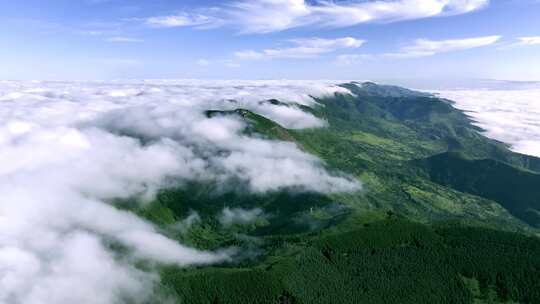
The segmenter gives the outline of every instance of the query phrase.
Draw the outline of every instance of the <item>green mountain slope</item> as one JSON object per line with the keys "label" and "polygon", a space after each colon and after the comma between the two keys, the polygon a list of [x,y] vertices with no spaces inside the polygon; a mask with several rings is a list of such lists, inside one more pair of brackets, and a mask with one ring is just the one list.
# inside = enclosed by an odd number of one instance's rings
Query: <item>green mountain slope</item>
{"label": "green mountain slope", "polygon": [[389,209],[417,220],[427,222],[435,220],[457,218],[485,222],[498,226],[504,221],[507,227],[519,226],[516,219],[509,215],[507,210],[487,197],[468,195],[457,189],[436,183],[414,168],[410,160],[428,157],[448,151],[456,151],[472,157],[492,158],[535,170],[538,159],[517,154],[508,150],[505,145],[482,136],[479,129],[471,124],[470,119],[460,111],[453,108],[447,101],[436,98],[406,94],[404,97],[394,97],[378,96],[363,92],[361,87],[350,84],[345,86],[357,95],[336,95],[335,97],[317,100],[323,106],[312,109],[313,113],[329,122],[329,127],[325,129],[304,130],[291,132],[295,138],[304,148],[325,160],[329,166],[358,176],[366,185],[367,190],[362,197],[348,198],[355,207],[371,209]]}
{"label": "green mountain slope", "polygon": [[[319,157],[328,171],[343,172],[359,179],[363,184],[363,191],[346,194],[324,194],[288,189],[260,194],[248,194],[240,181],[223,187],[211,182],[161,190],[154,201],[146,205],[122,204],[160,227],[165,234],[186,244],[202,249],[214,249],[233,246],[240,249],[233,263],[209,267],[180,269],[175,267],[162,267],[161,291],[182,303],[471,303],[491,303],[506,302],[539,303],[540,240],[533,236],[538,234],[540,159],[515,153],[502,143],[486,138],[464,113],[453,108],[450,101],[401,88],[370,83],[350,83],[342,85],[353,93],[319,98],[313,107],[297,106],[328,122],[325,128],[297,130],[286,129],[270,119],[244,109],[229,111],[207,111],[207,116],[234,115],[246,122],[245,135],[293,142],[300,148]],[[223,226],[218,217],[225,206],[250,210],[257,207],[264,216],[246,225]],[[187,227],[183,221],[196,211],[200,218]],[[281,105],[277,100],[264,101]]]}
{"label": "green mountain slope", "polygon": [[323,235],[295,256],[284,256],[251,268],[226,268],[214,267],[186,272],[176,268],[164,268],[162,273],[163,283],[177,298],[190,303],[473,303],[491,303],[513,301],[525,303],[536,303],[540,298],[540,281],[536,279],[540,273],[540,240],[511,233],[504,233],[487,229],[452,226],[430,227],[397,219],[387,219],[344,233]]}
{"label": "green mountain slope", "polygon": [[442,185],[451,187],[460,191],[488,198],[501,204],[515,216],[533,226],[540,227],[540,174],[523,170],[493,159],[469,159],[458,153],[444,153],[415,162],[425,170],[431,180]]}

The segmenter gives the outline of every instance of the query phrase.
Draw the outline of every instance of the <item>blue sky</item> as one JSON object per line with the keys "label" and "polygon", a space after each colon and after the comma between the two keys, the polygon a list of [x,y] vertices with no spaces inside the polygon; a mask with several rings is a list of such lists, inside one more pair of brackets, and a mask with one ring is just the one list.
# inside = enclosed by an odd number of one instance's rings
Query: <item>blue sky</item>
{"label": "blue sky", "polygon": [[102,79],[135,78],[304,79],[415,80],[488,78],[514,80],[540,80],[540,0],[358,0],[336,1],[272,0],[236,0],[208,1],[179,0],[175,1],[155,0],[0,0],[0,67],[0,79]]}

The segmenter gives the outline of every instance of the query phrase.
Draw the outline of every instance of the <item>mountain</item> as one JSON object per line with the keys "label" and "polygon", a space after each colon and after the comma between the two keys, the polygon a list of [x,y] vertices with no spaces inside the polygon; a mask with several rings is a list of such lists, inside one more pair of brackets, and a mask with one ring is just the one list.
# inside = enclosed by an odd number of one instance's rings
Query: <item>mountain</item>
{"label": "mountain", "polygon": [[[245,134],[293,144],[318,157],[327,170],[356,178],[364,184],[359,192],[324,194],[289,188],[257,194],[248,194],[242,181],[237,181],[234,187],[223,188],[214,183],[196,183],[161,190],[154,201],[147,204],[119,204],[156,224],[170,237],[200,249],[238,248],[234,262],[208,267],[180,268],[166,265],[161,268],[161,292],[181,302],[192,303],[455,303],[540,302],[540,242],[538,238],[540,198],[540,159],[511,152],[505,144],[485,137],[466,114],[454,108],[451,101],[428,94],[397,87],[366,83],[349,83],[341,85],[352,93],[342,93],[315,99],[317,103],[311,106],[293,104],[286,105],[307,111],[328,123],[325,128],[288,129],[271,119],[242,108],[230,111],[207,110],[207,116],[234,115],[246,123]],[[226,203],[228,213],[218,216]],[[223,220],[225,216],[236,218],[236,222]],[[263,101],[278,104],[278,100]]]}

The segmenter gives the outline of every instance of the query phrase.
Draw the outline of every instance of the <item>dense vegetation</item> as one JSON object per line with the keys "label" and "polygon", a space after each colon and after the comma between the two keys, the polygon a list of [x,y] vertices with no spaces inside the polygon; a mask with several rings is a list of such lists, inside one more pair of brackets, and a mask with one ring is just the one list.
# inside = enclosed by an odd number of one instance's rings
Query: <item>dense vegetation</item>
{"label": "dense vegetation", "polygon": [[449,186],[457,190],[489,198],[499,203],[507,209],[515,216],[533,226],[540,227],[540,174],[520,169],[499,161],[491,159],[469,159],[458,153],[444,153],[415,162],[425,169],[431,179],[440,184]]}
{"label": "dense vegetation", "polygon": [[[311,108],[292,104],[327,121],[329,127],[304,130],[289,130],[264,117],[243,109],[232,111],[208,111],[207,116],[236,115],[247,123],[246,134],[294,142],[301,148],[321,158],[328,169],[344,172],[362,181],[364,189],[356,193],[327,195],[288,189],[262,194],[247,194],[240,181],[225,186],[212,183],[188,185],[159,191],[156,201],[133,210],[159,226],[170,236],[197,248],[212,249],[233,246],[242,248],[233,263],[210,267],[181,269],[176,267],[162,267],[161,292],[183,303],[491,303],[505,302],[540,303],[540,240],[535,236],[540,222],[540,172],[540,159],[511,152],[504,144],[484,137],[464,113],[453,108],[450,101],[401,88],[367,83],[344,84],[354,95],[342,94],[316,100],[320,104]],[[217,219],[224,206],[248,209],[260,208],[265,215],[249,224],[226,226]],[[187,227],[179,225],[194,211],[201,217]]]}
{"label": "dense vegetation", "polygon": [[537,303],[540,299],[540,240],[511,233],[505,233],[488,229],[447,225],[443,227],[430,227],[398,219],[386,219],[349,232],[318,236],[297,255],[281,257],[251,268],[211,268],[186,271],[174,268],[163,269],[163,284],[173,290],[176,296],[190,303],[469,303],[475,300],[488,303],[492,301],[518,301],[524,303]]}

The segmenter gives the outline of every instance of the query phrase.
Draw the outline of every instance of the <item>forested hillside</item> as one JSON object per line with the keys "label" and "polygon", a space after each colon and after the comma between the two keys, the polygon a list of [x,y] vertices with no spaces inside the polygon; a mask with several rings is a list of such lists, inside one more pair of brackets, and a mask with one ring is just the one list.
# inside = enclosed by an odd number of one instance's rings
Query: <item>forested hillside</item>
{"label": "forested hillside", "polygon": [[[168,236],[200,249],[237,248],[238,252],[233,261],[212,267],[190,268],[164,267],[161,272],[161,293],[185,303],[497,303],[509,302],[540,303],[540,240],[536,237],[539,223],[540,186],[540,159],[511,152],[503,143],[486,138],[464,113],[452,107],[451,101],[400,88],[369,83],[351,83],[342,85],[352,93],[316,99],[317,104],[311,106],[288,104],[313,114],[327,123],[327,127],[301,130],[288,129],[265,117],[245,109],[230,111],[207,111],[208,117],[235,115],[247,123],[245,134],[273,140],[289,142],[320,158],[328,171],[351,176],[363,183],[362,189],[352,193],[316,193],[300,189],[289,188],[256,194],[243,191],[247,186],[240,179],[233,186],[221,187],[212,183],[197,183],[160,190],[155,201],[139,207],[121,202],[118,206],[132,206],[138,214],[159,225]],[[220,212],[226,206],[237,221],[225,222]],[[178,224],[196,213],[197,219],[179,228]]]}

